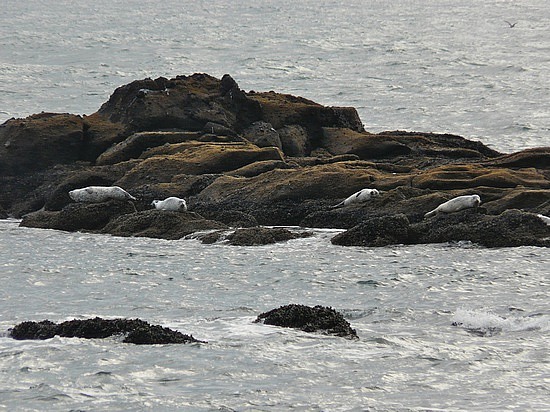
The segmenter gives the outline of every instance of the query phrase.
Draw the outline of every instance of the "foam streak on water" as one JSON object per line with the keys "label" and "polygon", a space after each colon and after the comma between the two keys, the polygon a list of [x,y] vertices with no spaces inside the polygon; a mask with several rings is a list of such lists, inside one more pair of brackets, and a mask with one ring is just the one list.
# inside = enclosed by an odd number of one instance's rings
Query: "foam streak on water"
{"label": "foam streak on water", "polygon": [[[318,231],[314,237],[263,247],[204,246],[194,240],[176,241],[117,237],[21,228],[14,222],[0,222],[0,279],[2,286],[0,293],[0,407],[10,411],[23,404],[29,410],[291,410],[478,410],[546,410],[548,389],[549,282],[547,273],[550,257],[547,249],[528,247],[485,250],[468,244],[371,248],[336,247],[329,243],[334,231]],[[45,341],[14,341],[6,335],[9,328],[20,321],[49,319],[56,322],[93,316],[138,318],[189,333],[209,344],[142,346],[124,344],[115,338],[103,340],[56,338]],[[331,306],[344,313],[361,338],[357,342],[253,323],[257,314],[288,303]]]}
{"label": "foam streak on water", "polygon": [[[63,2],[4,0],[0,17],[0,121],[43,111],[53,111],[90,114],[96,111],[116,87],[141,78],[206,72],[218,77],[229,72],[245,90],[274,90],[303,96],[324,104],[356,107],[367,129],[373,132],[398,129],[452,133],[479,140],[505,152],[550,145],[550,113],[548,109],[550,90],[550,33],[548,26],[550,11],[546,0],[503,1],[433,0],[428,2],[371,0],[366,1],[304,0],[298,7],[295,1],[285,0],[254,2],[210,0],[183,3],[175,0],[151,3],[141,0],[126,2],[107,0]],[[511,29],[505,20],[517,23]]]}

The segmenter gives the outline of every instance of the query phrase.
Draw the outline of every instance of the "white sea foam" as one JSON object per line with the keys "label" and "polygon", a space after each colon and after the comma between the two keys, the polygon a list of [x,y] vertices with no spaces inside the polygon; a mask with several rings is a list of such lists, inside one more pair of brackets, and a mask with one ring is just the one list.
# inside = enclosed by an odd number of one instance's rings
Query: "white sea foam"
{"label": "white sea foam", "polygon": [[549,314],[540,313],[529,316],[523,316],[511,315],[505,316],[499,315],[490,310],[484,309],[480,309],[459,308],[455,312],[452,318],[453,324],[468,329],[475,330],[481,332],[493,333],[498,331],[515,332],[537,330],[548,331],[550,318]]}

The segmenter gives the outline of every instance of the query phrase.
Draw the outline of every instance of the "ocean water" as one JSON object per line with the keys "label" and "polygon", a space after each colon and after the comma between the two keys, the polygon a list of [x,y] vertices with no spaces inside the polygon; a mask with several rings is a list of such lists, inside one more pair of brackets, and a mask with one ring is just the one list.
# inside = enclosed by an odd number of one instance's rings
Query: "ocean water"
{"label": "ocean water", "polygon": [[[337,247],[329,243],[336,231],[315,231],[315,236],[266,247],[233,247],[223,244],[203,245],[194,240],[166,241],[20,228],[15,220],[0,221],[0,410],[35,411],[267,411],[278,410],[319,411],[546,411],[550,409],[549,308],[549,250],[534,247],[487,249],[466,243],[369,248]],[[361,1],[233,1],[155,2],[110,0],[58,2],[3,0],[0,9],[0,121],[44,111],[93,114],[117,87],[136,79],[205,72],[218,77],[229,72],[244,90],[269,90],[300,95],[323,104],[356,107],[367,130],[375,132],[396,129],[454,133],[483,142],[504,153],[550,144],[550,33],[547,0],[509,1],[505,0]],[[122,344],[119,339],[92,340],[56,338],[45,341],[14,341],[7,330],[25,319],[61,321],[98,316],[138,318],[191,334],[207,344],[143,346]],[[361,338],[355,341],[252,323],[259,313],[290,303],[331,306],[343,313]]]}
{"label": "ocean water", "polygon": [[[344,2],[332,0],[223,1],[217,0],[185,2],[170,0],[160,2],[107,0],[83,1],[4,0],[0,7],[0,121],[44,111],[90,114],[96,111],[117,87],[137,79],[162,76],[171,77],[202,71],[218,77],[230,73],[244,90],[271,90],[303,96],[326,105],[354,106],[368,131],[375,132],[395,129],[452,133],[483,142],[500,151],[510,152],[530,147],[550,146],[550,31],[548,25],[550,10],[546,0],[444,0],[412,1],[352,0]],[[517,24],[512,29],[506,21]]]}
{"label": "ocean water", "polygon": [[[235,247],[224,244],[205,246],[194,240],[167,241],[141,238],[124,238],[18,227],[18,221],[1,221],[0,290],[0,410],[220,411],[259,411],[282,410],[317,411],[459,411],[549,410],[549,279],[550,255],[546,249],[527,247],[488,250],[469,244],[361,248],[332,246],[330,240],[337,230],[316,231],[312,238],[298,239],[274,246]],[[49,319],[57,322],[98,316],[138,318],[188,333],[208,344],[141,346],[121,343],[119,339],[92,340],[56,337],[45,341],[16,341],[7,336],[8,329],[20,321]],[[357,341],[253,323],[257,314],[290,303],[331,306],[343,313],[359,336]]]}

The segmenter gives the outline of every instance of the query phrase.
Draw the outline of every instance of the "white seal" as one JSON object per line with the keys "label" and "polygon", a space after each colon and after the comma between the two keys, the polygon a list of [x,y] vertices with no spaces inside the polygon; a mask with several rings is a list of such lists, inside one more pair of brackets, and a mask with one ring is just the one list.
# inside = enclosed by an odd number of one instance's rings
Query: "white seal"
{"label": "white seal", "polygon": [[164,200],[153,200],[152,204],[157,210],[176,211],[182,210],[187,211],[187,205],[185,200],[177,197],[169,197]]}
{"label": "white seal", "polygon": [[366,188],[359,191],[353,194],[347,198],[343,201],[336,205],[332,206],[332,208],[336,208],[351,205],[349,204],[360,203],[365,202],[375,197],[380,196],[380,192],[376,189],[370,189]]}
{"label": "white seal", "polygon": [[425,218],[433,216],[438,213],[450,213],[459,211],[464,209],[471,208],[477,208],[481,203],[481,198],[477,195],[464,195],[452,199],[439,205],[438,207],[424,215]]}
{"label": "white seal", "polygon": [[69,191],[69,195],[71,199],[77,202],[99,203],[107,201],[112,199],[117,200],[135,200],[137,199],[123,189],[117,186],[90,186],[83,188]]}
{"label": "white seal", "polygon": [[537,218],[538,216],[546,225],[550,225],[550,217],[549,217],[541,214],[537,214]]}

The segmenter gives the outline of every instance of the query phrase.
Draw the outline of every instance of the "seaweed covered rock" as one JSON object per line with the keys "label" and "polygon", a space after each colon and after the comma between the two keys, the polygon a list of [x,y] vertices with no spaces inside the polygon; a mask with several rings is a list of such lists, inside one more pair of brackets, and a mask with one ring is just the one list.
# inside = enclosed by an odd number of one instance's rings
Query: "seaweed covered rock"
{"label": "seaweed covered rock", "polygon": [[399,213],[399,215],[375,217],[370,218],[348,230],[333,237],[331,241],[334,245],[349,246],[386,246],[396,244],[409,243],[409,221],[405,215]]}
{"label": "seaweed covered rock", "polygon": [[550,247],[550,227],[535,214],[512,209],[505,211],[498,215],[488,215],[479,213],[472,209],[469,209],[449,214],[441,214],[411,226],[411,243],[437,243],[459,241],[469,241],[483,246],[491,247],[541,246]]}
{"label": "seaweed covered rock", "polygon": [[485,214],[483,208],[479,209],[467,209],[452,213],[440,213],[435,216],[416,223],[410,223],[404,215],[385,216],[366,219],[365,221],[333,237],[331,243],[344,246],[386,246],[394,244],[420,244],[468,241],[485,247],[550,246],[550,227],[537,214],[513,209],[507,210],[498,215]]}
{"label": "seaweed covered rock", "polygon": [[238,229],[227,238],[232,245],[242,246],[246,246],[270,244],[300,238],[308,237],[313,234],[310,232],[293,232],[284,228],[275,228],[253,227],[251,228],[246,228]]}
{"label": "seaweed covered rock", "polygon": [[313,307],[295,304],[291,304],[260,314],[255,321],[270,325],[299,329],[306,332],[317,332],[349,338],[358,338],[356,332],[344,318],[343,315],[332,308],[318,305]]}
{"label": "seaweed covered rock", "polygon": [[99,203],[72,203],[66,206],[61,211],[39,211],[28,214],[24,216],[20,224],[24,227],[43,228],[67,231],[79,231],[83,230],[92,231],[96,231],[100,230],[114,218],[126,214],[135,213],[135,208],[132,203],[124,201],[112,200],[111,201]]}
{"label": "seaweed covered rock", "polygon": [[209,244],[222,240],[227,240],[230,245],[239,246],[256,246],[277,243],[299,238],[303,238],[312,236],[312,232],[297,232],[282,228],[251,227],[249,228],[240,228],[228,234],[226,232],[218,231],[199,236],[202,243]]}
{"label": "seaweed covered rock", "polygon": [[180,239],[188,235],[198,231],[227,229],[227,226],[220,222],[205,219],[199,214],[192,212],[179,212],[155,210],[149,210],[141,212],[119,216],[108,223],[100,232],[118,236],[133,236],[159,238],[163,239],[172,240]]}
{"label": "seaweed covered rock", "polygon": [[106,338],[111,336],[124,335],[123,343],[146,344],[165,344],[202,342],[189,335],[157,325],[152,325],[140,319],[104,319],[98,317],[91,319],[65,321],[59,324],[46,320],[40,322],[28,321],[17,324],[10,331],[10,337],[19,340],[42,340],[51,338],[55,336],[84,338],[88,339],[99,338]]}

